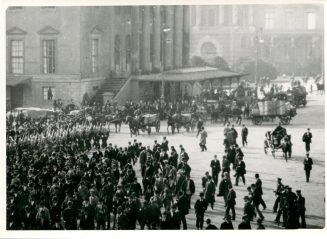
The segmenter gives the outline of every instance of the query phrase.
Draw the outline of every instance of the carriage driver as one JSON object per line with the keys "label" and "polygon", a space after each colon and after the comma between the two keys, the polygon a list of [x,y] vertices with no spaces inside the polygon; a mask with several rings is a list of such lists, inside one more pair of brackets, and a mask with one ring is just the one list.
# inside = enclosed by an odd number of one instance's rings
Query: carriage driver
{"label": "carriage driver", "polygon": [[272,133],[272,136],[274,136],[278,139],[279,143],[280,141],[283,137],[287,135],[287,132],[285,128],[281,126],[281,125],[280,121],[278,125]]}

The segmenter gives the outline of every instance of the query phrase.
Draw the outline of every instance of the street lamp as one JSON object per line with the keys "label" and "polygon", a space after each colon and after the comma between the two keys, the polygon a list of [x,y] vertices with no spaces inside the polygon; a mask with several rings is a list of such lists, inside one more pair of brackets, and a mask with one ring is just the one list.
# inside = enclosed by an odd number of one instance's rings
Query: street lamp
{"label": "street lamp", "polygon": [[162,36],[161,53],[161,67],[162,71],[161,72],[162,79],[161,92],[161,96],[160,98],[163,104],[164,100],[164,86],[165,88],[164,81],[164,77],[163,75],[164,71],[164,67],[165,51],[164,53],[165,47],[164,49],[165,44],[170,42],[170,40],[166,40],[164,35],[172,30],[169,28],[163,28],[162,31]]}

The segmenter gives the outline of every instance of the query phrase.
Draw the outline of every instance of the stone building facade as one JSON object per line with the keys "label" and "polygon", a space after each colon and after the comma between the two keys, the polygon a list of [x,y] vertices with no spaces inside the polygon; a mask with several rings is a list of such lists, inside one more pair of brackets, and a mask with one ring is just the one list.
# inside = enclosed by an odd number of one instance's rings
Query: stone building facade
{"label": "stone building facade", "polygon": [[[77,104],[81,103],[83,97],[86,93],[91,97],[97,93],[106,82],[108,86],[115,79],[123,79],[124,81],[134,75],[154,73],[183,67],[189,65],[189,7],[180,5],[181,6],[123,6],[79,7],[8,7],[6,14],[6,47],[7,57],[6,82],[7,104],[8,108],[23,106],[32,106],[51,107],[54,99],[62,99],[64,104],[72,101]],[[143,94],[137,93],[133,96],[138,97]]]}
{"label": "stone building facade", "polygon": [[271,63],[276,67],[280,74],[291,74],[299,68],[306,66],[315,59],[323,60],[323,32],[324,26],[323,6],[317,4],[285,5],[204,5],[190,6],[191,18],[190,37],[190,56],[199,56],[207,61],[211,61],[217,56],[222,56],[231,67],[236,64],[240,58],[244,57],[259,58]]}

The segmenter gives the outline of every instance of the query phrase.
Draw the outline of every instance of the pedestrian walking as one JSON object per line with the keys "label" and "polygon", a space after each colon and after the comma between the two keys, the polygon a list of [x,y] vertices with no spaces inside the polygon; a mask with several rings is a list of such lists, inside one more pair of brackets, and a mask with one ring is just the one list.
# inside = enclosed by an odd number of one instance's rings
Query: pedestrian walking
{"label": "pedestrian walking", "polygon": [[215,195],[215,190],[216,186],[211,176],[209,174],[208,179],[208,180],[206,184],[205,193],[205,199],[210,206],[211,206],[212,210],[214,209]]}
{"label": "pedestrian walking", "polygon": [[200,142],[199,144],[202,152],[205,151],[207,151],[206,142],[206,138],[208,137],[207,133],[204,128],[204,127],[201,128],[200,137]]}
{"label": "pedestrian walking", "polygon": [[232,185],[229,185],[229,191],[227,197],[227,205],[226,209],[225,216],[228,215],[229,215],[229,211],[232,210],[232,220],[235,220],[236,215],[235,214],[236,195],[236,193],[233,189]]}
{"label": "pedestrian walking", "polygon": [[283,190],[284,190],[284,186],[281,181],[283,180],[281,178],[277,178],[277,186],[275,191],[274,189],[275,196],[276,194],[276,197],[273,208],[274,213],[276,213],[279,207],[282,194]]}
{"label": "pedestrian walking", "polygon": [[256,181],[255,186],[258,190],[259,194],[261,195],[260,199],[260,203],[263,207],[263,211],[264,210],[266,209],[266,205],[265,202],[262,197],[263,193],[262,186],[262,182],[258,173],[255,174]]}
{"label": "pedestrian walking", "polygon": [[207,209],[208,204],[204,198],[204,194],[202,191],[199,196],[201,197],[196,201],[196,202],[194,206],[195,211],[196,215],[196,228],[199,229],[203,229],[204,219],[204,214]]}
{"label": "pedestrian walking", "polygon": [[309,153],[307,153],[303,163],[304,163],[304,168],[306,176],[306,182],[309,182],[310,177],[310,173],[312,169],[313,162],[311,157],[309,157]]}
{"label": "pedestrian walking", "polygon": [[247,140],[248,134],[248,129],[243,123],[241,134],[242,139],[242,143],[243,147],[248,144]]}
{"label": "pedestrian walking", "polygon": [[238,186],[239,180],[240,176],[241,177],[244,185],[245,185],[245,179],[244,175],[246,174],[246,166],[244,162],[242,157],[241,156],[238,160],[238,162],[236,168],[236,179],[235,186]]}
{"label": "pedestrian walking", "polygon": [[261,195],[262,195],[259,189],[255,184],[251,184],[252,192],[252,199],[253,205],[256,210],[256,213],[260,218],[264,219],[264,217],[260,210],[259,206],[261,202],[262,198]]}
{"label": "pedestrian walking", "polygon": [[250,221],[253,221],[254,217],[256,217],[255,209],[252,204],[251,201],[251,200],[249,196],[244,196],[244,204],[245,202],[244,206],[243,215],[247,215]]}
{"label": "pedestrian walking", "polygon": [[189,201],[185,194],[181,191],[180,193],[179,191],[179,198],[177,202],[177,207],[180,214],[180,218],[183,225],[183,230],[187,230],[187,226],[186,215],[189,214]]}
{"label": "pedestrian walking", "polygon": [[201,131],[204,124],[201,118],[202,117],[200,117],[197,123],[197,131],[198,129],[196,137],[200,134]]}
{"label": "pedestrian walking", "polygon": [[308,127],[307,132],[305,132],[302,138],[302,140],[305,144],[305,149],[308,154],[310,151],[310,145],[312,142],[312,133],[310,131],[310,127],[309,129]]}
{"label": "pedestrian walking", "polygon": [[305,204],[305,199],[301,194],[301,190],[296,190],[297,199],[296,200],[298,212],[300,223],[298,224],[302,227],[300,228],[306,228],[305,211],[306,211]]}
{"label": "pedestrian walking", "polygon": [[217,158],[217,155],[214,155],[214,159],[212,160],[210,165],[212,172],[212,177],[214,181],[216,186],[218,185],[218,181],[220,170],[221,172],[221,167],[220,162]]}
{"label": "pedestrian walking", "polygon": [[218,192],[217,196],[222,197],[220,196],[224,197],[225,207],[227,207],[227,198],[229,191],[229,186],[233,185],[232,184],[228,173],[226,171],[223,175],[223,178],[219,185],[219,194]]}

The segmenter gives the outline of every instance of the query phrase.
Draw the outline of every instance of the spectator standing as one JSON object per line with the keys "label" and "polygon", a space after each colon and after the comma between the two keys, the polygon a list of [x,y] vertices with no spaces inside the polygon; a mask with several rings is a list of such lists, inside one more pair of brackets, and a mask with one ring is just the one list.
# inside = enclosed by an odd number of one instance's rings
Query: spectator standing
{"label": "spectator standing", "polygon": [[311,157],[309,157],[309,153],[307,153],[303,163],[304,164],[304,168],[306,176],[306,182],[309,182],[310,177],[310,173],[312,169],[313,162]]}

